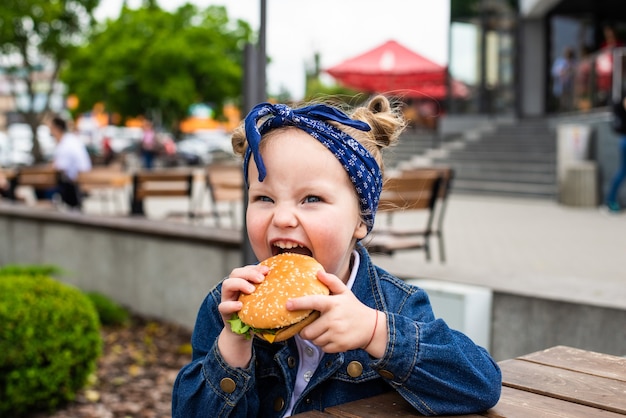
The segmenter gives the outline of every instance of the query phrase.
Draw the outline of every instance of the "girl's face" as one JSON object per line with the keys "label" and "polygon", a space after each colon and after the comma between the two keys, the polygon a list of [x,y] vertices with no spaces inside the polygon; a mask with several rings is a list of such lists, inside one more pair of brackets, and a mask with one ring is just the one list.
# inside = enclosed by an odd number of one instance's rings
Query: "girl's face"
{"label": "girl's face", "polygon": [[249,196],[247,212],[247,231],[253,251],[259,260],[284,252],[295,252],[309,255],[317,259],[328,273],[334,274],[344,281],[348,281],[350,259],[356,240],[365,237],[368,229],[361,219],[356,193],[346,171],[338,160],[323,144],[300,129],[288,128],[271,133],[269,138],[264,138],[261,149],[261,153],[267,174],[263,182],[258,182],[258,171],[253,159],[249,162]]}

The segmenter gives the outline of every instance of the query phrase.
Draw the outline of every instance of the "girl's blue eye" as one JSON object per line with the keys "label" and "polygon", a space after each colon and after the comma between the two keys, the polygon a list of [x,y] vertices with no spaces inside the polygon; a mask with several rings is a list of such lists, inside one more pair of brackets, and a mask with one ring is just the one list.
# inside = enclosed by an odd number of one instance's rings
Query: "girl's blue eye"
{"label": "girl's blue eye", "polygon": [[272,202],[272,199],[267,196],[260,195],[253,198],[252,201],[265,202]]}
{"label": "girl's blue eye", "polygon": [[321,200],[321,198],[317,196],[308,196],[305,198],[305,202],[307,203],[311,203],[320,202]]}

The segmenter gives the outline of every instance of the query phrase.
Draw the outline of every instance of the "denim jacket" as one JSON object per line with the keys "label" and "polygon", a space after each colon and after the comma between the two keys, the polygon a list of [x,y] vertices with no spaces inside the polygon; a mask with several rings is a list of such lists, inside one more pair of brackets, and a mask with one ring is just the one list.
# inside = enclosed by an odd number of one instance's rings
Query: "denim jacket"
{"label": "denim jacket", "polygon": [[[408,284],[373,265],[367,251],[359,243],[357,247],[361,259],[352,292],[366,305],[387,313],[388,343],[384,356],[379,359],[370,357],[366,351],[358,349],[336,354],[324,354],[315,372],[294,408],[293,414],[311,410],[317,410],[395,390],[422,415],[452,415],[473,413],[483,411],[495,405],[499,399],[501,388],[501,371],[485,349],[476,345],[465,335],[449,328],[443,320],[435,318],[425,290]],[[217,308],[221,298],[219,284],[209,294],[201,306],[192,338],[193,353],[191,362],[180,371],[174,384],[172,406],[173,418],[210,417],[282,417],[289,404],[296,378],[298,351],[293,338],[281,343],[270,344],[254,338],[252,358],[248,368],[233,368],[224,361],[217,347],[217,337],[224,326]]]}

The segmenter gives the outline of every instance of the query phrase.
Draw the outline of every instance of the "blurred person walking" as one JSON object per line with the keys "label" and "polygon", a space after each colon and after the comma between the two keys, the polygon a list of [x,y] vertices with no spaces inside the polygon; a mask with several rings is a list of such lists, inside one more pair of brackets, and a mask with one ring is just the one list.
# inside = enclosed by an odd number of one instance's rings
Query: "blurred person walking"
{"label": "blurred person walking", "polygon": [[624,46],[625,44],[619,37],[616,30],[614,25],[610,23],[605,23],[602,27],[602,32],[604,38],[600,46],[600,50],[607,48],[614,48]]}
{"label": "blurred person walking", "polygon": [[551,69],[551,74],[553,78],[553,95],[558,101],[558,106],[560,111],[572,110],[573,104],[573,92],[574,86],[573,82],[574,78],[575,62],[575,55],[573,47],[566,47],[563,52],[563,55],[559,57],[555,60]]}
{"label": "blurred person walking", "polygon": [[92,166],[90,158],[85,145],[76,135],[68,131],[68,123],[62,118],[56,115],[50,122],[49,126],[51,134],[57,143],[54,153],[53,165],[57,170],[61,171],[61,179],[59,183],[57,192],[59,193],[63,202],[72,208],[79,210],[82,206],[81,192],[77,183],[78,173],[91,170]]}
{"label": "blurred person walking", "polygon": [[145,169],[150,170],[154,167],[154,160],[158,152],[159,145],[152,121],[146,118],[143,122],[143,134],[140,146],[141,148],[141,154],[143,161],[143,165]]}
{"label": "blurred person walking", "polygon": [[619,203],[618,196],[619,189],[626,177],[626,95],[623,94],[621,100],[613,104],[613,130],[620,135],[619,146],[619,164],[618,169],[614,175],[605,203],[610,212],[616,213],[621,211],[621,207]]}

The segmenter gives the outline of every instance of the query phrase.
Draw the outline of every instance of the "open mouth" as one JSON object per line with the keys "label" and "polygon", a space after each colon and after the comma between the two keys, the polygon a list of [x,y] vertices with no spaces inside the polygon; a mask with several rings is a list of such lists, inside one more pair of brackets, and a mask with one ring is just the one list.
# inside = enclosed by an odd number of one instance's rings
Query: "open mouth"
{"label": "open mouth", "polygon": [[275,241],[272,246],[272,254],[276,255],[289,252],[290,253],[295,253],[310,256],[312,256],[312,251],[305,247],[301,245],[294,242],[286,241]]}

